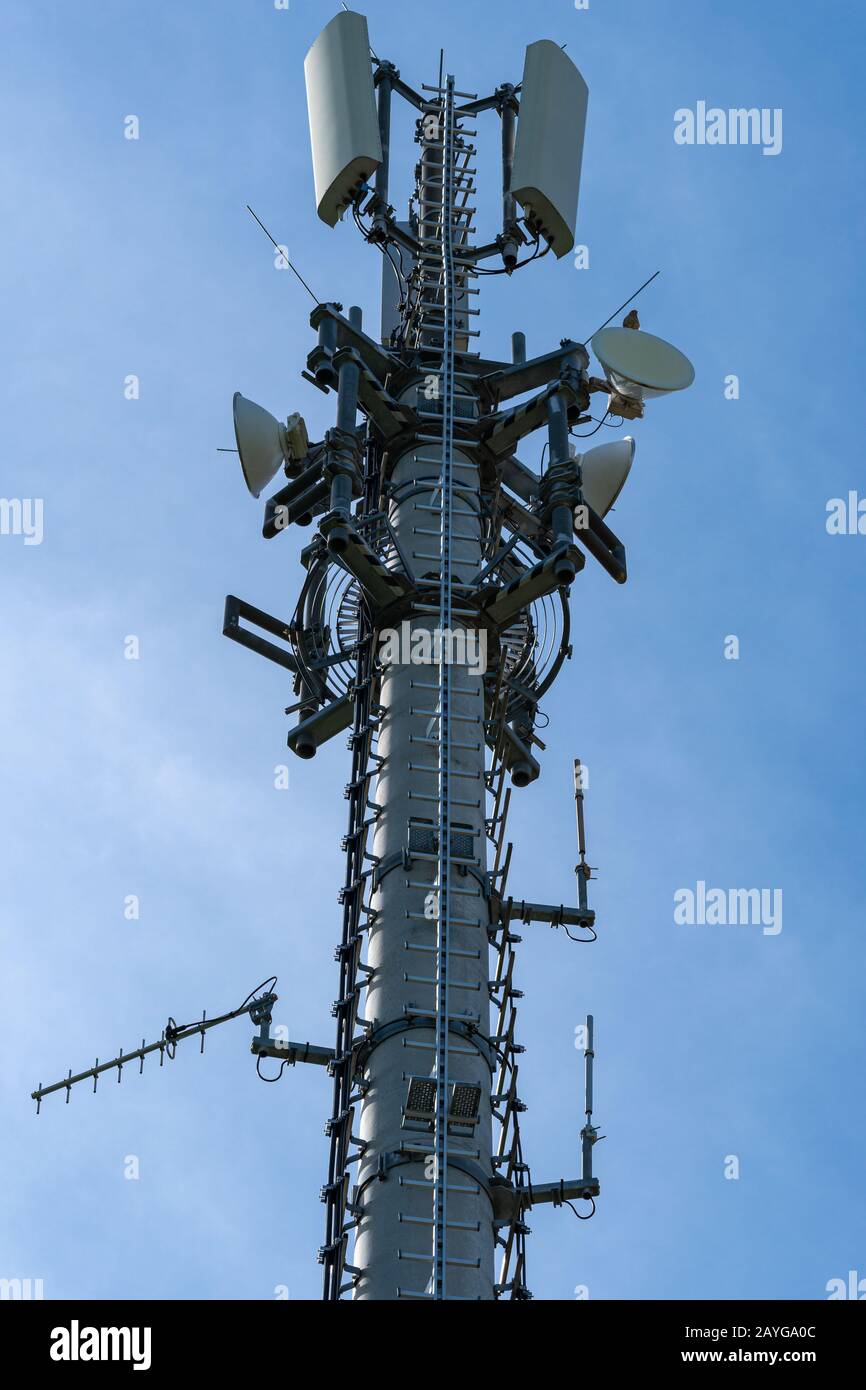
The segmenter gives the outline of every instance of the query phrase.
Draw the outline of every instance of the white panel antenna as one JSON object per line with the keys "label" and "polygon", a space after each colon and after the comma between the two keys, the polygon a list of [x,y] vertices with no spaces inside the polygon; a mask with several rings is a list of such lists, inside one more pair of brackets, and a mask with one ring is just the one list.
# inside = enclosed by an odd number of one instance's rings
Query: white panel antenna
{"label": "white panel antenna", "polygon": [[528,46],[526,50],[511,188],[512,195],[521,205],[528,220],[536,225],[559,259],[573,248],[588,100],[588,88],[580,72],[559,46],[550,40],[541,40]]}
{"label": "white panel antenna", "polygon": [[305,75],[318,217],[332,227],[382,160],[382,150],[375,101],[367,22],[365,16],[346,10],[337,15],[320,33],[305,58]]}

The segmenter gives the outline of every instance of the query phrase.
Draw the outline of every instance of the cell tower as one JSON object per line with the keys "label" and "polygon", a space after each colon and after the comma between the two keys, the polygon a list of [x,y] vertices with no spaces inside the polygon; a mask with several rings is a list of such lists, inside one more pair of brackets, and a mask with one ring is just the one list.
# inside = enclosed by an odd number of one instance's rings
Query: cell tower
{"label": "cell tower", "polygon": [[[676,349],[640,329],[636,314],[591,339],[604,375],[590,377],[587,346],[567,338],[544,356],[527,359],[523,333],[512,334],[510,361],[489,360],[475,350],[481,277],[508,274],[551,252],[560,259],[573,248],[588,92],[582,76],[560,47],[545,39],[527,47],[522,79],[483,97],[457,90],[450,74],[415,91],[392,63],[372,55],[364,16],[344,10],[316,38],[305,63],[318,217],[331,226],[349,212],[366,239],[384,254],[381,326],[365,332],[360,309],[317,300],[309,321],[317,337],[302,376],[336,401],[335,424],[315,443],[298,414],[282,422],[237,392],[233,403],[237,447],[248,488],[257,498],[282,470],[288,480],[265,503],[263,535],[271,540],[291,525],[316,526],[301,558],[305,574],[294,616],[282,621],[231,595],[226,601],[224,634],[289,670],[295,679],[288,746],[302,759],[347,730],[351,753],[333,1048],[272,1039],[273,980],[229,1015],[180,1028],[171,1020],[160,1041],[33,1093],[35,1099],[75,1083],[159,1050],[161,1061],[186,1036],[246,1013],[260,1026],[253,1053],[326,1066],[333,1083],[322,1261],[324,1299],[527,1300],[526,1218],[534,1205],[593,1202],[600,1188],[593,1171],[593,1019],[585,1028],[586,1097],[580,1177],[537,1184],[531,1180],[521,1137],[516,966],[519,926],[545,922],[578,940],[595,940],[583,819],[583,769],[573,764],[579,857],[575,908],[516,899],[507,890],[512,847],[505,838],[511,791],[539,777],[538,706],[570,654],[568,591],[589,554],[620,584],[627,579],[624,546],[604,521],[630,470],[635,446],[629,437],[579,454],[570,440],[573,427],[588,421],[591,394],[606,395],[605,418],[641,419],[646,399],[689,386],[693,368]],[[475,120],[489,111],[499,114],[502,140],[502,228],[492,242],[475,245]],[[416,109],[417,181],[405,220],[389,204],[391,102],[396,95]],[[514,455],[522,438],[547,430],[548,464],[538,474]]]}

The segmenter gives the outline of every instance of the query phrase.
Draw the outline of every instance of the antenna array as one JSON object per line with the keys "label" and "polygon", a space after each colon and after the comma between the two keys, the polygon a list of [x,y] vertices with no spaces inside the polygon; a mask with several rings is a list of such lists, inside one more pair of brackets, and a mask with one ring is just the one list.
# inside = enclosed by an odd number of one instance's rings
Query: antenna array
{"label": "antenna array", "polygon": [[[516,984],[518,926],[545,923],[579,945],[596,940],[595,915],[589,906],[582,765],[573,764],[578,851],[576,907],[517,899],[509,893],[511,793],[539,777],[541,702],[572,651],[568,602],[571,585],[591,556],[619,584],[627,579],[624,546],[604,520],[632,465],[633,440],[576,454],[571,438],[597,392],[624,418],[642,419],[645,400],[689,384],[690,363],[628,318],[625,330],[604,329],[604,377],[590,377],[588,349],[569,337],[541,357],[527,358],[524,334],[512,334],[511,361],[485,358],[476,347],[480,276],[512,273],[551,251],[561,258],[573,245],[587,95],[583,78],[558,45],[530,44],[521,83],[504,83],[488,97],[458,91],[450,74],[417,92],[390,61],[372,57],[364,17],[344,9],[319,35],[305,63],[318,214],[331,227],[347,213],[383,258],[382,333],[365,332],[360,308],[316,300],[309,322],[318,339],[301,375],[336,402],[335,424],[316,442],[297,413],[283,423],[237,393],[234,404],[237,448],[248,488],[255,497],[283,470],[287,480],[265,502],[263,536],[272,540],[291,525],[316,526],[300,557],[305,574],[294,616],[285,621],[231,595],[226,601],[223,633],[292,674],[290,749],[307,760],[330,738],[347,733],[351,760],[343,873],[334,1048],[276,1041],[270,1035],[273,980],[229,1014],[179,1029],[171,1019],[158,1042],[35,1092],[34,1099],[97,1075],[155,1051],[172,1056],[179,1040],[248,1012],[259,1028],[254,1054],[326,1066],[333,1086],[321,1261],[324,1299],[528,1300],[527,1214],[540,1204],[595,1210],[592,1017],[585,1028],[585,1098],[580,1178],[536,1184],[523,1150]],[[502,121],[502,230],[487,244],[475,244],[475,119],[492,110]],[[405,221],[390,206],[391,102],[396,95],[416,109],[417,181]],[[545,429],[548,466],[538,473],[516,457],[520,442]]]}

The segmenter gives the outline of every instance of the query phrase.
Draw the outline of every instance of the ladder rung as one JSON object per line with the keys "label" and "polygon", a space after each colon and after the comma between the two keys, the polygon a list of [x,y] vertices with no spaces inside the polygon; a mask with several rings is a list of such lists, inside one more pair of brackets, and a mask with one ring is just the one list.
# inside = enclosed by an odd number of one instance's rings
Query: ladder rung
{"label": "ladder rung", "polygon": [[[476,214],[477,208],[467,204],[453,204],[444,225],[448,225],[453,233],[464,234],[469,228],[456,220],[464,215],[468,221],[472,221]],[[437,208],[435,214],[423,215],[418,218],[418,225],[422,227],[431,226],[441,229],[443,225],[442,212],[441,208]],[[441,245],[441,238],[437,244]],[[467,195],[470,190],[466,189]]]}
{"label": "ladder rung", "polygon": [[[418,1050],[432,1051],[436,1050],[436,1043],[423,1041],[408,1037],[404,1037],[401,1044],[405,1048],[414,1048]],[[461,1055],[473,1057],[478,1057],[477,1049],[470,1047],[463,1047],[450,1041],[449,1050],[449,1055]]]}
{"label": "ladder rung", "polygon": [[[483,722],[480,716],[467,716],[453,713],[449,711],[448,716],[449,719],[457,722],[461,722],[472,725],[479,725]],[[441,711],[414,707],[410,707],[410,713],[414,716],[441,719]],[[465,803],[475,805],[481,803]]]}
{"label": "ladder rung", "polygon": [[[481,291],[479,287],[475,286],[461,285],[456,292],[459,296],[468,295],[480,295]],[[426,276],[422,282],[424,288],[431,288],[438,289],[442,287],[442,280],[435,280],[431,277]],[[424,307],[423,301],[419,300],[412,308]]]}
{"label": "ladder rung", "polygon": [[[466,400],[474,402],[478,402],[478,396],[476,392],[456,389],[452,392],[454,399],[461,400]],[[430,399],[437,399],[435,396]],[[431,376],[436,374],[427,374]],[[428,399],[425,395],[424,399]],[[419,390],[424,389],[419,387]]]}
{"label": "ladder rung", "polygon": [[[446,1014],[449,1021],[479,1024],[480,1016],[470,1012],[460,1013],[450,1013]],[[434,1022],[433,1014],[429,1008],[422,1008],[411,1005],[404,1005],[403,1012],[405,1016],[418,1017],[429,1017]]]}
{"label": "ladder rung", "polygon": [[422,330],[426,333],[446,334],[450,332],[456,337],[481,337],[481,331],[455,326],[438,326],[425,323]]}
{"label": "ladder rung", "polygon": [[[399,1153],[416,1154],[424,1158],[432,1157],[434,1153],[430,1141],[424,1142],[419,1141],[404,1140],[400,1143]],[[449,1144],[449,1148],[453,1154],[463,1157],[480,1159],[480,1150],[474,1145],[467,1147],[456,1141],[453,1145]]]}
{"label": "ladder rung", "polygon": [[[460,267],[460,275],[465,274],[472,275],[478,278],[478,272],[474,268],[474,260],[469,257],[461,256],[452,253],[451,258],[455,265]],[[421,244],[425,246],[437,247],[441,247],[441,242],[435,239],[421,237]],[[434,256],[423,254],[425,259],[432,260]],[[434,259],[441,260],[441,254]]]}
{"label": "ladder rung", "polygon": [[[407,1215],[398,1212],[399,1223],[431,1226],[435,1223],[432,1218]],[[465,1222],[446,1220],[447,1229],[475,1231],[480,1231],[480,1222]]]}
{"label": "ladder rung", "polygon": [[[481,512],[468,509],[460,509],[451,507],[451,516],[464,516],[476,520],[481,520]],[[442,506],[437,506],[421,504],[416,504],[415,511],[427,511],[432,513],[441,514],[442,510]],[[399,499],[395,505],[400,505]]]}
{"label": "ladder rung", "polygon": [[[447,859],[447,863],[462,866],[469,866],[480,867],[480,861],[478,858],[450,855]],[[412,860],[418,860],[435,864],[439,863],[439,855],[433,854],[413,850],[409,853]],[[436,887],[436,884],[430,885],[431,889]]]}
{"label": "ladder rung", "polygon": [[[449,956],[478,960],[482,957],[480,950],[473,950],[449,947]],[[439,954],[436,946],[414,943],[404,940],[404,949],[418,951],[430,954]],[[432,925],[432,919],[427,919]]]}
{"label": "ladder rung", "polygon": [[[452,740],[449,745],[453,749],[457,749],[476,752],[481,751],[482,746],[480,742],[476,743]],[[434,747],[439,747],[439,740],[434,738],[422,737],[410,734],[409,739],[410,743],[416,743]],[[475,863],[475,860],[466,860],[465,863]],[[418,855],[412,857],[426,858],[428,856]],[[436,862],[438,856],[431,856],[432,860]]]}
{"label": "ladder rung", "polygon": [[[431,682],[410,680],[410,688],[431,690],[438,691],[440,687],[438,682]],[[476,685],[471,685],[464,687],[452,686],[452,694],[462,694],[475,695],[479,693],[479,687]],[[468,775],[477,775],[473,773]]]}
{"label": "ladder rung", "polygon": [[[458,180],[462,180],[465,175],[470,181],[478,172],[477,167],[472,167],[462,166],[458,172]],[[421,188],[444,186],[444,180],[437,180],[425,175],[420,182]]]}
{"label": "ladder rung", "polygon": [[[437,344],[417,343],[415,350],[422,354],[435,354],[440,363],[444,354],[443,345]],[[476,351],[462,350],[456,349],[454,354],[456,358],[475,361],[480,357],[480,353]],[[455,371],[451,374],[456,378],[471,380],[478,380],[477,374],[466,372]],[[435,367],[428,370],[436,370]],[[443,370],[440,365],[439,370]]]}
{"label": "ladder rung", "polygon": [[[465,799],[449,797],[449,801],[452,806],[474,809],[480,809],[481,804],[480,800]],[[408,793],[408,799],[432,803],[439,803],[441,798],[437,795],[433,794],[427,794],[414,792],[411,788]],[[454,775],[449,772],[449,776]]]}
{"label": "ladder rung", "polygon": [[[413,454],[414,461],[426,464],[437,465],[440,469],[443,461],[441,457]],[[449,464],[452,468],[456,467],[477,470],[478,466],[477,462],[452,459]],[[427,442],[435,443],[441,446],[442,442],[440,437],[429,438]],[[436,491],[441,488],[441,482],[437,480],[437,486],[429,490]],[[461,446],[464,441],[453,441]],[[407,499],[398,499],[398,502]]]}
{"label": "ladder rung", "polygon": [[[452,885],[449,887],[449,891],[452,895],[457,894],[474,898],[478,897],[481,888],[467,889],[462,889]],[[436,888],[436,884],[432,881],[424,882],[407,879],[405,884],[410,887],[429,891]],[[413,949],[434,949],[436,948],[418,947]]]}
{"label": "ladder rung", "polygon": [[[431,604],[413,603],[413,612],[419,613],[440,614],[440,606]],[[478,614],[478,610],[469,608],[452,607],[452,616],[468,616],[477,618]],[[468,586],[460,585],[455,587],[465,588]]]}
{"label": "ladder rung", "polygon": [[[458,451],[468,449],[475,449],[481,447],[480,441],[475,441],[461,437],[452,439],[452,446]],[[416,439],[422,443],[442,444],[442,436],[419,434]],[[456,459],[452,459],[450,463],[452,467],[477,468],[477,464]],[[442,460],[436,460],[441,464]]]}
{"label": "ladder rung", "polygon": [[[448,920],[451,925],[475,928],[485,925],[478,921],[457,918],[449,915]],[[438,919],[428,918],[423,914],[414,914],[406,911],[405,915],[407,919],[433,924]],[[422,980],[416,978],[416,982],[435,984],[435,980]],[[431,891],[439,892],[436,884],[431,885]],[[476,988],[475,985],[465,985],[466,988]]]}
{"label": "ladder rung", "polygon": [[[409,763],[409,769],[410,773],[438,773],[438,767],[428,767],[426,763]],[[461,773],[452,767],[448,775],[450,777],[466,777],[477,778],[479,773]]]}
{"label": "ladder rung", "polygon": [[[398,1259],[433,1263],[433,1254],[423,1254],[398,1250]],[[474,1260],[446,1256],[445,1264],[470,1268],[480,1268],[480,1258]]]}
{"label": "ladder rung", "polygon": [[[432,238],[421,238],[421,245],[437,248],[439,254],[422,250],[418,258],[421,261],[438,261],[441,265],[441,242]],[[474,269],[475,263],[474,258],[453,253],[451,258],[458,266],[465,266],[471,273]]]}
{"label": "ladder rung", "polygon": [[[471,1195],[476,1195],[480,1189],[480,1184],[472,1187],[456,1183],[446,1183],[447,1192],[456,1192]],[[423,1179],[414,1179],[406,1178],[400,1175],[399,1182],[401,1186],[414,1187],[426,1189],[429,1193],[431,1186],[429,1180]]]}
{"label": "ladder rung", "polygon": [[[471,218],[476,214],[477,208],[473,206],[463,204],[452,206],[449,213],[449,220],[455,216],[466,215]],[[436,217],[419,217],[419,225],[431,223],[436,223]],[[453,187],[453,181],[451,186]],[[442,186],[445,186],[443,182]]]}
{"label": "ladder rung", "polygon": [[[433,1300],[434,1296],[430,1291],[413,1290],[398,1286],[396,1291],[397,1299],[412,1299]],[[480,1301],[480,1295],[475,1299],[465,1296],[446,1294],[442,1301]],[[424,1185],[429,1187],[429,1183]],[[350,1284],[347,1289],[352,1287]]]}
{"label": "ladder rung", "polygon": [[[438,304],[428,303],[423,301],[419,301],[419,307],[425,308],[429,311],[434,311],[444,317],[445,313],[444,307]],[[466,308],[455,310],[456,315],[464,315],[480,316],[480,309]],[[427,321],[425,317],[424,327],[427,328]]]}
{"label": "ladder rung", "polygon": [[[457,989],[466,989],[474,992],[478,992],[482,986],[477,982],[467,982],[455,980],[449,980],[447,987]],[[414,976],[404,972],[404,982],[409,983],[414,983],[434,986],[438,983],[435,978]],[[453,925],[457,925],[455,919],[449,919],[449,924]]]}

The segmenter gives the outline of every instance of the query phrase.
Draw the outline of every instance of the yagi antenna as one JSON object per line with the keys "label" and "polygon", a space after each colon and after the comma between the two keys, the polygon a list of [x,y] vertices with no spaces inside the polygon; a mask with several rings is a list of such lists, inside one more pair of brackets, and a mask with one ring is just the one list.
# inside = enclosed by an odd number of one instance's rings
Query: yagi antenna
{"label": "yagi antenna", "polygon": [[75,1075],[70,1071],[65,1079],[45,1087],[41,1085],[30,1095],[36,1102],[38,1115],[44,1097],[65,1088],[68,1105],[72,1086],[91,1078],[96,1092],[99,1076],[116,1068],[118,1084],[122,1081],[122,1067],[136,1060],[140,1062],[139,1075],[143,1072],[144,1060],[147,1055],[159,1051],[161,1067],[165,1058],[174,1059],[178,1043],[197,1034],[201,1039],[200,1052],[204,1052],[205,1033],[210,1029],[247,1013],[260,1031],[251,1044],[251,1051],[258,1056],[257,1071],[262,1080],[277,1080],[262,1075],[259,1065],[262,1056],[269,1056],[291,1065],[299,1061],[325,1066],[334,1058],[333,1050],[306,1043],[302,1044],[272,1039],[268,1030],[272,1020],[272,1007],[278,997],[273,990],[278,978],[274,975],[258,985],[238,1008],[209,1020],[204,1011],[200,1022],[179,1026],[170,1016],[159,1040],[148,1045],[143,1039],[141,1046],[129,1053],[121,1052],[111,1060],[100,1064],[97,1057],[93,1067]]}

